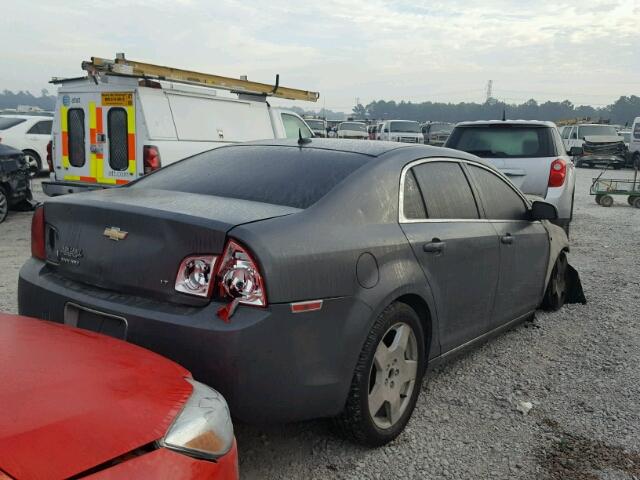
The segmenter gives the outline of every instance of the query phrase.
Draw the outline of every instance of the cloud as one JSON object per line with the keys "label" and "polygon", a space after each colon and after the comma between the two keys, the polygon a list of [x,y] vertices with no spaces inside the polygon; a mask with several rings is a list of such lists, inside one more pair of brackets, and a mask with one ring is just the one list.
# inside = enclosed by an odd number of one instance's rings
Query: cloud
{"label": "cloud", "polygon": [[247,74],[251,79],[268,82],[279,72],[285,85],[320,91],[328,108],[349,109],[357,96],[365,103],[374,99],[451,100],[482,100],[485,83],[493,78],[495,96],[506,98],[570,99],[577,103],[609,103],[622,94],[634,93],[631,89],[640,82],[639,28],[640,0],[539,1],[493,0],[478,2],[460,0],[440,1],[327,0],[316,2],[218,0],[212,3],[201,0],[155,0],[135,3],[113,0],[106,2],[92,0],[87,2],[56,1],[16,2],[4,6],[0,26],[0,45],[16,45],[0,52],[0,88],[39,90],[51,76],[78,76],[80,61],[94,55],[110,57],[122,50],[131,58],[234,76]]}

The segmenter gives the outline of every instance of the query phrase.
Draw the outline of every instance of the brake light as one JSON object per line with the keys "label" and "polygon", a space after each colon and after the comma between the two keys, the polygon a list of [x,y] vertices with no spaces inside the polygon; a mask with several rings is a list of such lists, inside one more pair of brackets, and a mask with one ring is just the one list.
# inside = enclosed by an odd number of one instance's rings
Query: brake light
{"label": "brake light", "polygon": [[229,304],[219,309],[218,316],[228,322],[239,304],[263,307],[267,307],[267,301],[263,278],[260,272],[258,265],[246,249],[236,241],[230,239],[227,244],[216,274],[216,281],[220,297],[231,300]]}
{"label": "brake light", "polygon": [[548,184],[549,187],[559,187],[563,185],[566,177],[567,165],[565,161],[561,159],[556,159],[551,164],[549,177]]}
{"label": "brake light", "polygon": [[32,218],[31,231],[31,252],[33,257],[42,260],[46,260],[45,235],[45,229],[44,206],[40,205],[35,210]]}
{"label": "brake light", "polygon": [[144,174],[148,174],[161,168],[161,159],[159,151],[157,147],[152,145],[145,145],[143,148],[143,152]]}
{"label": "brake light", "polygon": [[47,145],[47,154],[46,159],[50,173],[54,172],[54,169],[52,155],[52,141],[49,141]]}

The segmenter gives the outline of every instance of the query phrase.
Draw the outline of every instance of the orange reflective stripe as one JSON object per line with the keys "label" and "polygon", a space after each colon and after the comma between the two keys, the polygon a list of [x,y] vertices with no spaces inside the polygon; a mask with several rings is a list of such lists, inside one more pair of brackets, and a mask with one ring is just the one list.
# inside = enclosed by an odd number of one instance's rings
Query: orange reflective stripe
{"label": "orange reflective stripe", "polygon": [[97,181],[97,179],[93,177],[84,176],[80,176],[79,179],[80,181],[85,182],[92,183],[96,183]]}
{"label": "orange reflective stripe", "polygon": [[120,179],[116,179],[116,184],[121,185],[123,185],[129,183],[129,180]]}

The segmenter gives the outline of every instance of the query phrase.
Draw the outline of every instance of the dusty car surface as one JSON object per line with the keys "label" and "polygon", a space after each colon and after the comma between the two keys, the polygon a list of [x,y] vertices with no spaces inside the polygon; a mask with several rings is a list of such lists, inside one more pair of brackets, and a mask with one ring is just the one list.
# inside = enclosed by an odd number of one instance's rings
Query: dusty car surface
{"label": "dusty car surface", "polygon": [[68,324],[81,317],[80,327],[103,331],[162,353],[188,367],[196,378],[219,387],[240,420],[280,421],[335,416],[337,425],[350,437],[369,445],[380,445],[398,436],[411,416],[425,368],[532,315],[540,305],[557,310],[579,290],[576,274],[567,263],[568,242],[563,230],[547,222],[558,214],[552,204],[528,201],[506,177],[479,158],[460,151],[402,143],[314,139],[295,142],[261,142],[224,147],[186,159],[124,188],[49,199],[34,215],[32,244],[33,256],[20,270],[19,307],[21,313]]}
{"label": "dusty car surface", "polygon": [[116,479],[146,478],[183,480],[192,479],[234,480],[238,478],[237,453],[229,412],[223,397],[216,391],[193,380],[187,370],[171,361],[139,347],[102,335],[49,322],[0,313],[0,479],[64,479],[69,478]]}

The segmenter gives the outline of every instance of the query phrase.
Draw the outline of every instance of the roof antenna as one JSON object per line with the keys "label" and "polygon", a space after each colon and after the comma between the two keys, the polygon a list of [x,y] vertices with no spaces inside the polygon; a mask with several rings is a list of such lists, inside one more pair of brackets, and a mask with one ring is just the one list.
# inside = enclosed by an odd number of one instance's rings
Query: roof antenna
{"label": "roof antenna", "polygon": [[298,142],[297,142],[299,146],[302,146],[306,144],[311,143],[311,138],[303,138],[301,131],[301,128],[299,128],[299,137]]}
{"label": "roof antenna", "polygon": [[502,120],[502,121],[506,121],[506,109],[503,109]]}

